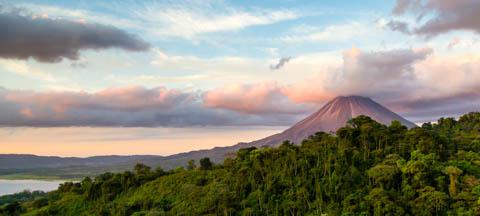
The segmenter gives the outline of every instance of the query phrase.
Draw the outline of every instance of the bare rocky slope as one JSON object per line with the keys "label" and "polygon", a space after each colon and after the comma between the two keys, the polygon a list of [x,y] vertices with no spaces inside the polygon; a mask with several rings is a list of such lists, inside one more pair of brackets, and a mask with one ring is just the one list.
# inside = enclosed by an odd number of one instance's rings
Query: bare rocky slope
{"label": "bare rocky slope", "polygon": [[409,128],[415,127],[416,125],[367,97],[357,96],[340,96],[330,101],[319,110],[281,133],[270,136],[250,143],[254,146],[275,145],[285,140],[289,140],[297,144],[309,136],[319,131],[335,133],[340,127],[345,126],[348,120],[361,115],[365,115],[370,117],[378,122],[388,125],[394,120],[397,120]]}

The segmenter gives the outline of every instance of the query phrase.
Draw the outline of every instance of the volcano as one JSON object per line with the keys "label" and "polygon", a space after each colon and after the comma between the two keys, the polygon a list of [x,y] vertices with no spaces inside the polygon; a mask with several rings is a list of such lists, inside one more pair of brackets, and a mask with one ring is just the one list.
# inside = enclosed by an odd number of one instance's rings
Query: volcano
{"label": "volcano", "polygon": [[376,121],[383,124],[388,125],[394,120],[397,120],[409,128],[416,127],[416,125],[369,98],[360,96],[340,96],[335,98],[326,104],[319,110],[281,133],[277,134],[249,143],[248,144],[252,146],[273,146],[287,140],[297,144],[309,136],[320,131],[331,133],[335,133],[339,128],[345,126],[350,119],[361,115],[369,116]]}

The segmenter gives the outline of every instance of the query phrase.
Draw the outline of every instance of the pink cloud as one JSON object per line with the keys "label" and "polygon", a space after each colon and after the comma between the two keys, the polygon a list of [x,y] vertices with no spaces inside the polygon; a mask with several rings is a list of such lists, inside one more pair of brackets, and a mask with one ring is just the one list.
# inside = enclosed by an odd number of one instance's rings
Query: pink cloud
{"label": "pink cloud", "polygon": [[34,116],[34,115],[31,109],[27,108],[22,108],[22,110],[21,108],[19,112],[23,117],[28,118],[33,118]]}
{"label": "pink cloud", "polygon": [[[169,126],[175,127],[207,125],[287,125],[297,118],[301,108],[292,105],[286,106],[287,102],[278,104],[280,108],[273,110],[281,113],[274,112],[270,115],[258,115],[275,107],[273,103],[260,108],[253,102],[238,108],[232,105],[219,109],[205,106],[201,92],[194,92],[177,89],[168,89],[164,87],[148,88],[136,86],[128,86],[118,88],[111,88],[92,93],[67,91],[55,92],[40,92],[11,90],[0,88],[0,126],[26,126],[41,127],[64,126],[131,126],[146,127]],[[266,85],[260,88],[254,88],[246,94],[247,97],[264,99],[272,102],[276,99],[285,100],[271,91],[275,89]],[[238,97],[238,101],[248,101]],[[232,88],[230,94],[237,89]],[[249,110],[244,113],[241,109]],[[212,93],[209,98],[214,98]]]}
{"label": "pink cloud", "polygon": [[29,104],[42,107],[49,108],[56,112],[64,112],[71,108],[76,108],[109,109],[129,111],[142,110],[154,108],[169,108],[181,101],[189,100],[190,96],[189,93],[179,91],[174,89],[170,90],[163,87],[159,87],[151,89],[147,89],[139,86],[125,86],[127,87],[111,88],[92,93],[80,92],[43,92],[21,91],[9,91],[5,96],[6,100],[23,104]]}
{"label": "pink cloud", "polygon": [[267,114],[280,113],[286,114],[305,113],[305,108],[303,105],[294,103],[286,94],[284,87],[280,86],[274,82],[265,82],[267,83],[247,84],[234,84],[221,87],[205,93],[203,99],[205,106],[211,108],[220,108],[234,110],[243,113],[263,113]]}

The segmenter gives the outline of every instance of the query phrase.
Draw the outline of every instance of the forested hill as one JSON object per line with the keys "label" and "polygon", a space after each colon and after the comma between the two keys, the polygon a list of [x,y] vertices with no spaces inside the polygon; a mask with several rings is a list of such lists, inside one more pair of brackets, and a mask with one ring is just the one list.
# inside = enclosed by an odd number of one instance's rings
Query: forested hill
{"label": "forested hill", "polygon": [[480,113],[471,113],[461,117],[458,121],[452,118],[439,119],[438,124],[425,124],[421,127],[408,129],[396,121],[388,127],[363,116],[350,120],[349,125],[338,130],[335,136],[324,133],[318,133],[306,140],[299,146],[286,142],[277,148],[251,148],[239,150],[235,159],[226,159],[223,164],[214,165],[206,158],[196,163],[190,162],[186,169],[181,168],[166,172],[159,168],[153,170],[143,165],[136,165],[135,171],[115,174],[105,173],[93,179],[86,178],[78,183],[64,183],[58,190],[31,201],[4,205],[2,212],[6,215],[24,214],[29,215],[480,215]]}

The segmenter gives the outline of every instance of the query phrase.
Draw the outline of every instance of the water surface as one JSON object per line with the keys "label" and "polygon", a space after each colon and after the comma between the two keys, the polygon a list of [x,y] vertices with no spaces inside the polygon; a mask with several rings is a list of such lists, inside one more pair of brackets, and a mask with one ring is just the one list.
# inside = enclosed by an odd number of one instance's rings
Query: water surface
{"label": "water surface", "polygon": [[0,195],[11,194],[23,191],[24,190],[28,190],[33,191],[37,190],[46,191],[51,191],[57,189],[59,185],[60,184],[66,182],[63,180],[57,181],[35,180],[4,180],[0,179]]}

